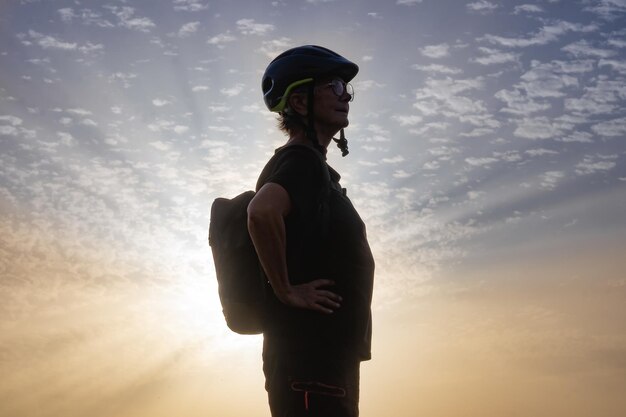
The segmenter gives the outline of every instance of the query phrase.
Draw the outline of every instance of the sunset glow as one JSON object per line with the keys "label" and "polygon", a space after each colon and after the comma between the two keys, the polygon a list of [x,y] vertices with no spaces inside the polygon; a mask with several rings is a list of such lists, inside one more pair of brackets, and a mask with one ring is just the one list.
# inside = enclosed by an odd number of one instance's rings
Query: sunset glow
{"label": "sunset glow", "polygon": [[407,417],[623,417],[626,413],[626,35],[625,0],[542,0],[497,2],[489,0],[316,0],[238,1],[216,0],[14,0],[0,3],[0,417],[76,417],[269,416],[261,367],[261,336],[239,336],[227,330],[222,315],[207,234],[212,199],[251,189],[270,154],[284,142],[273,115],[264,109],[260,87],[261,73],[276,54],[292,46],[314,43],[328,47],[360,64],[347,130],[351,155],[345,158],[333,146],[328,163],[342,174],[342,183],[366,223],[377,266],[374,300],[373,359],[362,366],[361,416]]}

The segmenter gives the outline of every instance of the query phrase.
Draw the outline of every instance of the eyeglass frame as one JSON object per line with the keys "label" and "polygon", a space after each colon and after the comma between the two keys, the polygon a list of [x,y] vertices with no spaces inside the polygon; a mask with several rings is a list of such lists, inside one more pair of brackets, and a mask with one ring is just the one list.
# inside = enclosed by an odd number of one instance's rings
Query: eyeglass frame
{"label": "eyeglass frame", "polygon": [[[350,97],[350,103],[354,100],[355,95],[354,93],[354,89],[351,83],[346,82],[339,78],[335,78],[328,83],[322,85],[319,87],[331,87],[332,91],[337,97],[341,97],[346,92]],[[341,91],[338,94],[337,89],[341,87]]]}

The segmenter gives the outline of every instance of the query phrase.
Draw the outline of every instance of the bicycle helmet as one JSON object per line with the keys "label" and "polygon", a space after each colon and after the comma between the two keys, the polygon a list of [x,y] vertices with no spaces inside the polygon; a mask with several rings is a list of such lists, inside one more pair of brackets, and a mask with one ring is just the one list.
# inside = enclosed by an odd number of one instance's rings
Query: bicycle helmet
{"label": "bicycle helmet", "polygon": [[287,50],[275,58],[268,66],[262,78],[262,89],[266,106],[270,111],[280,113],[285,109],[287,98],[294,88],[328,75],[336,75],[340,77],[347,83],[355,77],[359,70],[357,65],[338,54],[324,47],[313,45],[306,45]]}

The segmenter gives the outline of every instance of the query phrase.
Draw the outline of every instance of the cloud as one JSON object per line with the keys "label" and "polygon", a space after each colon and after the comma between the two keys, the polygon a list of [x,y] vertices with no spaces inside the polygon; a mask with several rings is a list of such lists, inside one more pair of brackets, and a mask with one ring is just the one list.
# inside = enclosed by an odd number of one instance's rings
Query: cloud
{"label": "cloud", "polygon": [[195,85],[197,86],[193,86],[192,89],[193,92],[197,92],[208,91],[209,89],[209,87],[205,85]]}
{"label": "cloud", "polygon": [[434,58],[436,59],[445,57],[449,55],[449,45],[445,43],[441,44],[435,45],[428,45],[424,47],[419,49],[422,55],[426,56],[430,58]]}
{"label": "cloud", "polygon": [[229,33],[231,32],[227,32],[225,33],[219,34],[208,39],[207,42],[209,44],[218,46],[218,48],[224,48],[225,46],[224,44],[232,42],[238,39],[234,36]]}
{"label": "cloud", "polygon": [[426,72],[446,74],[450,74],[450,75],[462,73],[461,69],[449,66],[446,66],[438,64],[434,64],[424,65],[415,64],[411,66],[412,69],[421,71]]}
{"label": "cloud", "polygon": [[71,146],[76,144],[77,142],[75,138],[69,133],[65,132],[58,132],[60,131],[56,132],[57,136],[59,139],[60,143],[66,146]]}
{"label": "cloud", "polygon": [[169,143],[161,141],[153,141],[155,142],[150,142],[149,145],[160,151],[166,151],[170,150],[172,146],[171,143]]}
{"label": "cloud", "polygon": [[531,4],[525,4],[521,5],[515,6],[514,10],[514,14],[529,13],[543,13],[544,9],[537,5]]}
{"label": "cloud", "polygon": [[401,155],[397,155],[397,156],[390,158],[383,158],[382,157],[381,162],[388,164],[397,164],[405,161],[405,158]]}
{"label": "cloud", "polygon": [[498,5],[485,0],[480,0],[475,2],[469,3],[465,6],[468,10],[477,12],[488,13],[494,11],[497,7],[498,9]]}
{"label": "cloud", "polygon": [[479,158],[473,157],[467,157],[469,158],[465,158],[465,162],[470,165],[473,166],[487,166],[494,163],[500,161],[496,158],[490,157],[483,157]]}
{"label": "cloud", "polygon": [[416,125],[422,121],[423,119],[422,117],[415,115],[396,115],[392,116],[392,120],[393,119],[400,123],[400,126],[412,126]]}
{"label": "cloud", "polygon": [[570,87],[574,87],[578,86],[578,78],[570,75],[559,72],[559,67],[549,63],[543,63],[533,60],[531,63],[531,69],[529,70],[520,77],[523,81],[517,86],[525,90],[529,97],[562,97],[566,94],[562,90]]}
{"label": "cloud", "polygon": [[0,118],[0,122],[7,122],[11,125],[13,126],[17,126],[22,125],[23,121],[21,118],[11,115],[1,115]]}
{"label": "cloud", "polygon": [[0,125],[0,135],[11,136],[16,136],[19,134],[19,130],[16,127],[8,125]]}
{"label": "cloud", "polygon": [[482,191],[469,191],[468,190],[467,195],[470,200],[476,200],[485,195],[486,193]]}
{"label": "cloud", "polygon": [[605,59],[601,59],[598,64],[599,67],[610,67],[614,70],[623,75],[626,75],[626,61],[609,60]]}
{"label": "cloud", "polygon": [[570,135],[558,138],[556,139],[559,141],[564,142],[593,143],[592,139],[593,137],[590,133],[586,132],[576,131],[577,132],[572,132]]}
{"label": "cloud", "polygon": [[484,55],[482,57],[474,58],[470,61],[475,62],[480,64],[485,65],[501,64],[509,62],[517,62],[519,58],[519,54],[514,53],[510,52],[503,52],[496,49],[489,48],[483,47],[479,47],[479,51]]}
{"label": "cloud", "polygon": [[245,35],[254,35],[261,36],[267,34],[275,29],[274,25],[270,24],[266,24],[256,23],[254,19],[241,19],[236,22],[238,30]]}
{"label": "cloud", "polygon": [[622,48],[626,48],[626,40],[618,38],[611,38],[608,40],[608,44],[610,45],[621,49]]}
{"label": "cloud", "polygon": [[614,20],[622,16],[626,13],[626,5],[623,0],[600,0],[597,2],[591,3],[594,5],[586,6],[583,10],[592,12],[597,14],[601,17],[608,20]]}
{"label": "cloud", "polygon": [[137,79],[138,75],[134,73],[114,72],[116,73],[114,73],[110,74],[108,78],[109,82],[115,82],[120,81],[124,88],[128,88],[132,85],[131,80]]}
{"label": "cloud", "polygon": [[417,4],[422,3],[423,0],[397,0],[396,3],[397,5],[401,5],[412,6]]}
{"label": "cloud", "polygon": [[157,107],[162,107],[171,103],[172,102],[166,99],[156,98],[152,100],[152,104]]}
{"label": "cloud", "polygon": [[[589,175],[594,174],[600,172],[604,172],[608,171],[612,169],[616,166],[615,162],[606,160],[598,161],[595,157],[587,156],[579,163],[576,166],[575,172],[579,175]],[[617,156],[609,156],[602,159],[615,159]]]}
{"label": "cloud", "polygon": [[103,28],[113,28],[116,26],[109,21],[103,18],[101,14],[93,11],[89,9],[83,9],[78,12],[71,8],[63,8],[57,10],[60,16],[62,21],[66,23],[70,23],[77,20],[82,24],[88,26],[92,25],[97,26]]}
{"label": "cloud", "polygon": [[395,170],[392,175],[394,178],[403,179],[412,177],[414,174],[407,172],[403,170]]}
{"label": "cloud", "polygon": [[196,33],[200,24],[200,22],[196,21],[194,22],[189,22],[181,26],[177,33],[178,37],[184,38],[189,36],[194,33]]}
{"label": "cloud", "polygon": [[174,125],[173,131],[177,134],[181,134],[185,133],[189,131],[189,127],[188,126],[180,125],[176,125],[175,127]]}
{"label": "cloud", "polygon": [[609,58],[613,56],[617,53],[613,50],[609,50],[593,47],[589,41],[583,39],[570,44],[560,49],[571,54],[576,57]]}
{"label": "cloud", "polygon": [[88,42],[84,45],[78,46],[78,50],[82,53],[86,55],[99,55],[99,53],[104,51],[104,45],[102,44],[93,44],[90,42]]}
{"label": "cloud", "polygon": [[560,154],[556,151],[548,149],[542,148],[537,148],[535,149],[530,149],[525,151],[524,153],[533,156],[554,155]]}
{"label": "cloud", "polygon": [[80,116],[86,116],[91,115],[94,113],[90,111],[82,108],[70,108],[66,110],[67,112],[68,113]]}
{"label": "cloud", "polygon": [[358,81],[354,82],[355,94],[359,93],[357,92],[367,91],[373,88],[373,87],[380,88],[385,87],[385,84],[382,84],[377,82],[373,80],[360,80],[362,81]]}
{"label": "cloud", "polygon": [[232,110],[232,107],[224,105],[212,105],[208,106],[208,108],[211,112],[216,113],[224,113],[228,112]]}
{"label": "cloud", "polygon": [[29,30],[28,33],[30,37],[36,41],[38,45],[45,49],[73,50],[75,50],[79,47],[77,43],[66,42],[49,35],[44,35],[40,33],[33,30]]}
{"label": "cloud", "polygon": [[538,116],[540,117],[526,118],[516,121],[517,127],[514,132],[515,136],[534,140],[541,139],[555,139],[564,134],[564,132],[571,129],[573,125],[564,122],[554,121],[544,116]]}
{"label": "cloud", "polygon": [[506,107],[499,110],[503,112],[520,115],[528,115],[551,108],[550,104],[546,102],[539,102],[525,94],[525,90],[522,88],[516,88],[512,90],[501,90],[495,93],[494,97],[506,103]]}
{"label": "cloud", "polygon": [[545,45],[556,40],[561,36],[569,32],[588,33],[598,30],[597,26],[593,24],[589,25],[560,21],[552,25],[542,27],[537,33],[525,38],[511,38],[488,34],[481,38],[491,43],[497,44],[508,47],[521,47],[521,48],[539,45]]}
{"label": "cloud", "polygon": [[620,137],[623,139],[626,135],[626,117],[619,118],[601,122],[593,125],[591,128],[594,132],[602,136],[609,137]]}
{"label": "cloud", "polygon": [[180,125],[170,120],[157,119],[152,123],[148,123],[147,127],[150,131],[157,132],[173,132],[179,134],[181,134],[186,132],[190,129],[186,126]]}
{"label": "cloud", "polygon": [[[48,50],[78,51],[86,55],[97,55],[104,50],[104,44],[94,44],[88,41],[85,45],[80,45],[75,42],[67,42],[55,37],[51,35],[45,35],[30,29],[27,34],[38,45],[42,48]],[[45,60],[36,60],[30,60],[34,63],[42,63],[47,61]]]}
{"label": "cloud", "polygon": [[174,0],[173,5],[174,3],[174,10],[179,11],[196,12],[208,9],[209,5],[208,4],[204,4],[199,0]]}
{"label": "cloud", "polygon": [[212,126],[208,126],[208,129],[215,132],[222,133],[234,134],[236,132],[235,131],[232,127],[228,126],[218,126],[210,125]]}
{"label": "cloud", "polygon": [[65,22],[69,22],[73,19],[77,17],[78,17],[74,12],[72,8],[61,8],[63,9],[58,9],[57,11],[61,17],[61,20]]}
{"label": "cloud", "polygon": [[[27,129],[21,125],[23,125],[23,121],[21,118],[11,115],[0,115],[0,136],[5,136],[20,137],[23,139],[33,139],[37,137],[37,132],[34,130]],[[5,125],[3,122],[9,123]]]}
{"label": "cloud", "polygon": [[234,97],[240,95],[243,90],[245,86],[246,85],[239,83],[238,82],[235,86],[228,88],[222,88],[220,91],[221,94],[226,96],[229,97]]}
{"label": "cloud", "polygon": [[142,32],[149,32],[151,28],[156,26],[153,21],[146,17],[134,17],[135,12],[135,8],[126,6],[121,7],[115,6],[105,5],[104,8],[110,10],[118,19],[118,26],[121,27]]}
{"label": "cloud", "polygon": [[424,117],[443,117],[455,118],[462,122],[471,124],[477,127],[496,128],[499,124],[487,110],[483,101],[479,100],[474,96],[470,97],[461,94],[484,88],[484,81],[482,77],[471,79],[454,79],[447,77],[443,79],[427,79],[424,87],[417,90],[415,96],[416,100],[413,105]]}
{"label": "cloud", "polygon": [[291,39],[287,37],[283,37],[281,38],[262,42],[262,46],[260,47],[258,51],[264,54],[271,59],[275,58],[279,54],[294,45]]}

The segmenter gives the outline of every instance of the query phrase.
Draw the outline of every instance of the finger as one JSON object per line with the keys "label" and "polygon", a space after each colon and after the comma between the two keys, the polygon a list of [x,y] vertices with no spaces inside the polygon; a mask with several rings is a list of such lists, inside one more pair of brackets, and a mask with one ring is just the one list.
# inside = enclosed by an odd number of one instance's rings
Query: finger
{"label": "finger", "polygon": [[320,295],[326,297],[336,302],[339,302],[343,300],[341,296],[333,292],[325,290],[322,290],[317,293]]}
{"label": "finger", "polygon": [[325,286],[331,286],[335,285],[335,282],[333,280],[325,279],[320,279],[312,281],[309,283],[315,288],[317,288]]}
{"label": "finger", "polygon": [[338,303],[329,299],[323,299],[318,302],[319,304],[331,309],[337,309],[341,307],[342,306]]}
{"label": "finger", "polygon": [[322,304],[319,302],[315,304],[312,309],[319,312],[326,314],[332,314],[334,311],[330,308],[326,307]]}

